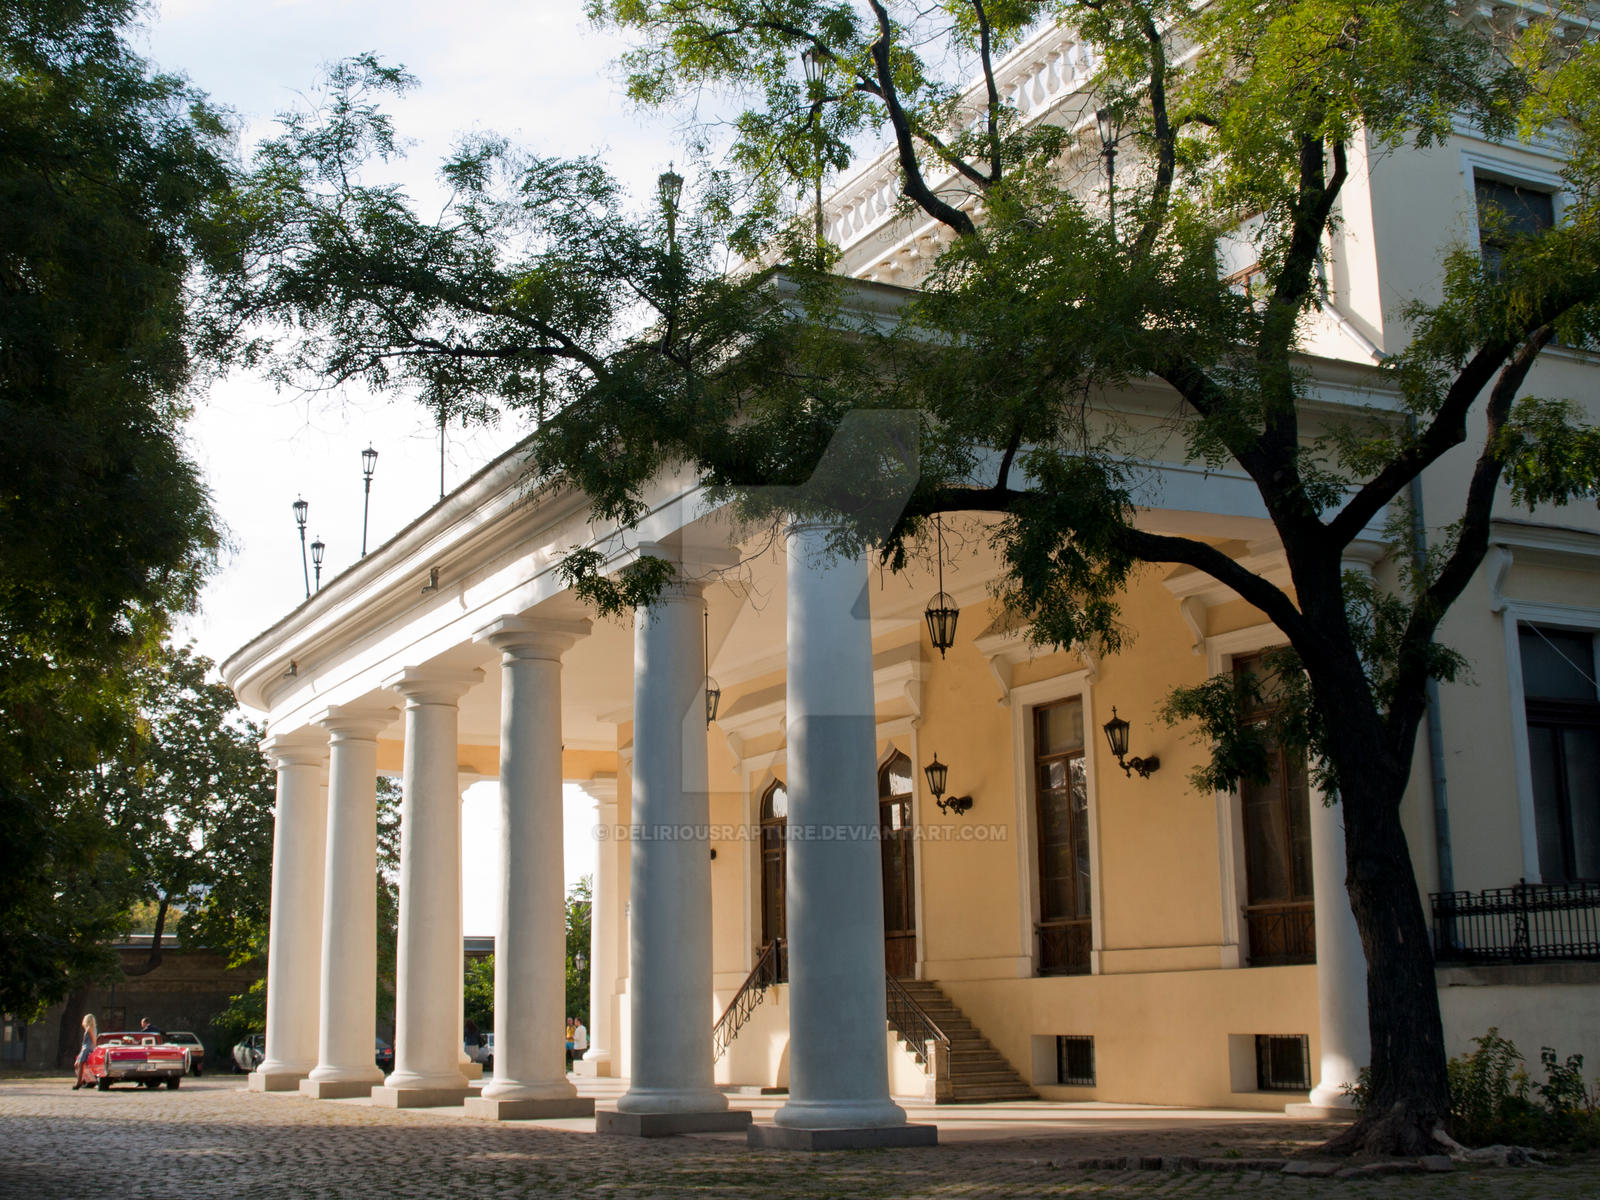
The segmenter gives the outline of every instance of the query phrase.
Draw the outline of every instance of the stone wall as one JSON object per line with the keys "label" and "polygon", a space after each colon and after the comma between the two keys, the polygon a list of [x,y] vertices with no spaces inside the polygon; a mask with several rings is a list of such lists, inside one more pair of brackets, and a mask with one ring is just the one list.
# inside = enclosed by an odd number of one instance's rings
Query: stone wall
{"label": "stone wall", "polygon": [[[94,1014],[102,1031],[138,1025],[140,1018],[148,1018],[155,1028],[194,1031],[205,1045],[207,1069],[230,1069],[232,1041],[214,1027],[215,1018],[227,1007],[231,997],[246,990],[264,974],[264,966],[229,969],[226,955],[216,951],[165,946],[160,965],[151,972],[93,988],[49,1009],[43,1019],[8,1039],[4,1065],[43,1069],[70,1066],[82,1036],[73,1033],[65,1057],[58,1056],[62,1015],[72,1006],[74,1027],[84,1011]],[[125,970],[137,970],[149,959],[147,945],[121,946],[117,948]]]}

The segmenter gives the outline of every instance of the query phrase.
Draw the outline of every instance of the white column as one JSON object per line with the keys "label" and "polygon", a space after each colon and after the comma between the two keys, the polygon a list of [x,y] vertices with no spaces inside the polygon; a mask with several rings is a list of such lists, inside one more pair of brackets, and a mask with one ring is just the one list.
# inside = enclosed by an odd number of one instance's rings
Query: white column
{"label": "white column", "polygon": [[796,1131],[907,1129],[904,1111],[889,1098],[886,1030],[886,986],[881,851],[877,838],[875,723],[868,574],[864,558],[829,555],[826,528],[796,523],[787,536],[787,710],[789,830],[787,877],[790,1031],[790,1090],[788,1102],[774,1114],[775,1125]]}
{"label": "white column", "polygon": [[728,1111],[726,1097],[714,1087],[711,1036],[715,1019],[712,980],[708,778],[704,690],[703,601],[700,585],[680,581],[666,586],[657,601],[636,611],[634,674],[634,741],[630,875],[629,998],[631,1015],[629,1089],[617,1102],[617,1111],[597,1114],[597,1131],[639,1135],[747,1127],[749,1113]]}
{"label": "white column", "polygon": [[319,998],[325,854],[327,835],[327,801],[324,789],[328,749],[321,730],[305,730],[286,736],[272,736],[261,747],[274,763],[277,774],[266,999],[266,1057],[248,1079],[252,1091],[293,1091],[318,1063]]}
{"label": "white column", "polygon": [[417,1107],[456,1104],[467,1095],[468,1083],[458,1067],[460,1018],[460,795],[457,783],[459,698],[483,679],[483,672],[409,668],[385,683],[406,698],[397,952],[395,1068],[382,1087],[373,1089],[374,1101],[390,1107]]}
{"label": "white column", "polygon": [[560,656],[590,630],[588,621],[559,621],[505,617],[475,635],[500,650],[502,687],[500,753],[502,907],[495,962],[495,1056],[493,1080],[467,1105],[470,1115],[500,1119],[592,1115],[593,1100],[579,1098],[567,1075],[561,1034],[565,999],[565,947]]}
{"label": "white column", "polygon": [[614,1035],[612,1014],[617,978],[617,915],[618,905],[614,834],[617,823],[618,780],[615,775],[597,775],[579,786],[596,802],[597,855],[592,894],[590,964],[590,995],[589,1048],[575,1068],[580,1075],[609,1076],[614,1073],[612,1067]]}
{"label": "white column", "polygon": [[320,1099],[367,1095],[383,1077],[374,1060],[376,983],[376,818],[377,734],[393,721],[393,709],[356,709],[340,706],[328,709],[316,722],[330,733],[330,764],[326,848],[326,878],[322,919],[321,997],[318,1064],[300,1084],[300,1092]]}
{"label": "white column", "polygon": [[[481,1079],[483,1072],[482,1066],[468,1057],[464,1047],[464,972],[465,968],[464,945],[464,925],[463,864],[458,860],[457,888],[458,894],[458,919],[457,942],[459,948],[457,967],[457,1025],[462,1032],[457,1036],[458,1068],[469,1083]],[[484,777],[474,769],[462,768],[457,772],[458,798],[463,807],[466,790]],[[464,826],[460,825],[462,809],[458,807],[458,827],[462,828],[463,857],[466,843]]]}
{"label": "white column", "polygon": [[1312,853],[1319,1016],[1320,1063],[1317,1084],[1309,1096],[1311,1107],[1353,1109],[1351,1098],[1342,1089],[1356,1082],[1360,1069],[1370,1063],[1370,1034],[1368,1022],[1365,956],[1345,886],[1347,870],[1342,805],[1325,805],[1314,791],[1310,801],[1310,828]]}

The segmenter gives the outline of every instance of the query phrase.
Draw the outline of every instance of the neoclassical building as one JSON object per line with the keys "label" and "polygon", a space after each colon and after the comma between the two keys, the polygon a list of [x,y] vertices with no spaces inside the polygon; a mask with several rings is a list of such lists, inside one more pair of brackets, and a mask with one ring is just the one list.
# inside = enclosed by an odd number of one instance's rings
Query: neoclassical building
{"label": "neoclassical building", "polygon": [[[947,523],[942,585],[961,612],[952,645],[936,649],[924,610],[940,585],[933,562],[896,575],[821,551],[826,529],[740,530],[684,477],[660,477],[638,529],[596,528],[585,498],[556,482],[530,493],[513,450],[230,657],[223,670],[244,705],[265,715],[278,774],[266,1057],[251,1086],[410,1105],[465,1103],[487,1118],[584,1113],[552,1036],[563,1014],[561,786],[576,781],[594,798],[599,854],[594,893],[590,1073],[627,1077],[628,1090],[600,1127],[635,1133],[738,1126],[724,1084],[788,1088],[773,1144],[818,1144],[818,1130],[871,1130],[887,1142],[925,1139],[892,1098],[1102,1100],[1274,1109],[1336,1107],[1367,1056],[1363,957],[1345,898],[1340,810],[1315,795],[1304,764],[1280,754],[1270,784],[1202,795],[1187,779],[1205,749],[1155,716],[1170,687],[1239,669],[1284,639],[1260,612],[1205,574],[1147,567],[1121,600],[1135,642],[1116,658],[1038,649],[989,595],[999,567],[980,520]],[[1542,1044],[1598,1060],[1600,872],[1600,520],[1592,506],[1524,512],[1502,504],[1489,561],[1442,631],[1473,663],[1470,679],[1442,688],[1403,812],[1418,877],[1435,917],[1439,991],[1452,1053],[1493,1024],[1531,1055]],[[1379,158],[1354,145],[1322,310],[1305,332],[1311,420],[1382,399],[1373,363],[1403,334],[1392,315],[1432,283],[1446,241],[1477,238],[1477,206],[1509,187],[1558,218],[1562,186],[1551,150],[1490,144],[1465,126],[1447,147]],[[460,1064],[460,807],[462,787],[488,777],[500,783],[505,887],[496,962],[497,1069],[480,1092]],[[1139,519],[1147,528],[1204,537],[1257,572],[1284,572],[1282,549],[1244,473],[1189,464],[1176,443],[1145,460]],[[864,303],[889,310],[941,234],[893,210],[894,162],[883,159],[833,196],[830,229]],[[384,1080],[373,1066],[375,776],[404,778],[395,1070]],[[628,622],[594,619],[560,581],[558,560],[576,545],[596,546],[616,567],[647,551],[677,564],[676,583]],[[1020,109],[1037,119],[1077,92],[1091,65],[1065,30],[1050,30],[1012,53],[1002,74]],[[1598,375],[1582,353],[1547,350],[1530,392],[1593,397]],[[1154,382],[1100,398],[1127,427],[1157,429],[1172,399]],[[1448,458],[1423,480],[1422,511],[1444,513],[1471,462]],[[1398,564],[1377,520],[1348,565],[1392,581]],[[1254,253],[1243,233],[1219,269],[1248,280]]]}

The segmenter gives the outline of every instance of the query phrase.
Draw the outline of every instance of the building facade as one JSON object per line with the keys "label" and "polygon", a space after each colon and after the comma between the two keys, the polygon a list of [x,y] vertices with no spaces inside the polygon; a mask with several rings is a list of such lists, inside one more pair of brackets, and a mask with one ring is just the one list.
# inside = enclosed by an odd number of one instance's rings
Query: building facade
{"label": "building facade", "polygon": [[[415,1104],[459,1102],[460,790],[479,778],[500,780],[506,881],[497,958],[497,1078],[472,1100],[487,1117],[575,1111],[553,1029],[562,1017],[561,784],[577,781],[596,802],[590,1072],[629,1077],[624,1116],[725,1122],[727,1083],[789,1088],[780,1125],[898,1128],[894,1094],[976,1099],[1012,1096],[1260,1108],[1338,1107],[1367,1055],[1363,956],[1345,896],[1340,810],[1317,795],[1304,764],[1280,752],[1269,784],[1203,795],[1188,780],[1207,750],[1155,717],[1169,688],[1248,666],[1284,639],[1260,612],[1208,576],[1185,568],[1143,568],[1120,601],[1134,643],[1117,657],[1037,647],[990,595],[1000,569],[981,519],[949,522],[940,552],[899,576],[820,552],[825,529],[741,529],[683,477],[662,476],[637,529],[596,528],[584,498],[554,484],[528,494],[516,452],[498,460],[230,658],[223,670],[244,704],[265,714],[279,774],[266,1059],[253,1085]],[[1441,633],[1473,663],[1469,679],[1440,688],[1436,730],[1421,740],[1403,815],[1424,902],[1434,907],[1440,1001],[1452,1053],[1494,1024],[1531,1056],[1542,1044],[1600,1059],[1595,920],[1600,865],[1600,520],[1592,506],[1518,512],[1503,497],[1489,559]],[[1354,145],[1321,308],[1304,330],[1309,422],[1384,401],[1374,364],[1404,336],[1394,314],[1433,288],[1446,244],[1478,241],[1477,207],[1507,187],[1559,220],[1560,179],[1553,149],[1489,144],[1464,125],[1446,147],[1382,157]],[[1099,406],[1146,437],[1139,519],[1146,529],[1203,537],[1253,570],[1286,580],[1283,552],[1250,481],[1239,470],[1200,468],[1157,434],[1173,400],[1154,382],[1098,397]],[[835,193],[829,227],[864,305],[890,311],[942,235],[893,209],[893,162],[884,159]],[[371,1065],[375,774],[404,777],[396,1068],[385,1082]],[[593,545],[617,568],[646,552],[677,563],[677,583],[629,622],[594,619],[559,578],[561,555]],[[1048,31],[1013,53],[1001,75],[1021,112],[1061,119],[1093,65],[1066,31]],[[1583,353],[1547,349],[1528,392],[1592,398],[1599,375]],[[1472,460],[1461,450],[1423,478],[1421,511],[1445,524]],[[1376,520],[1346,565],[1392,584],[1400,567]],[[953,645],[936,649],[924,614],[939,571],[960,613]],[[1247,287],[1254,262],[1246,224],[1218,268]],[[1126,752],[1114,755],[1106,728],[1126,720]]]}

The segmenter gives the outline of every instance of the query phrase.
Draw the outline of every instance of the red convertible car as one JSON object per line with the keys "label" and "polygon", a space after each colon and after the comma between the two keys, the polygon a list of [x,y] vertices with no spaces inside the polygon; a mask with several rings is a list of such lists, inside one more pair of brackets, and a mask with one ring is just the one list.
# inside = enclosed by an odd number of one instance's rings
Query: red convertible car
{"label": "red convertible car", "polygon": [[85,1084],[93,1083],[100,1090],[106,1090],[115,1082],[130,1082],[154,1089],[164,1082],[171,1090],[179,1087],[187,1066],[187,1057],[184,1047],[166,1042],[163,1034],[150,1030],[101,1033],[84,1067],[83,1076]]}

